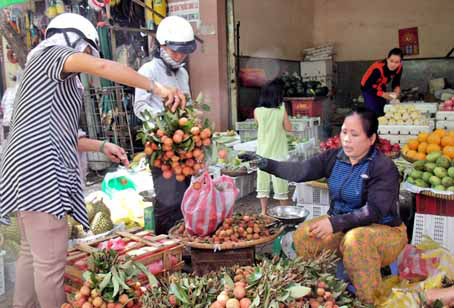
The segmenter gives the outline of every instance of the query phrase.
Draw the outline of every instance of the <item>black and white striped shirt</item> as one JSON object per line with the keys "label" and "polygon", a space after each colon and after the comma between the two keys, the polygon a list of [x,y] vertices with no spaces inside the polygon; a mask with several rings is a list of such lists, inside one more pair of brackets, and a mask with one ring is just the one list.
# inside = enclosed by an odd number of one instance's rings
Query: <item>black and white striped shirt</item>
{"label": "black and white striped shirt", "polygon": [[38,211],[54,215],[61,219],[67,214],[71,213],[75,219],[88,229],[88,223],[80,177],[77,151],[79,115],[82,103],[82,94],[77,84],[77,75],[64,75],[63,70],[64,64],[67,58],[77,52],[70,48],[58,46],[51,46],[35,56],[27,63],[21,84],[18,91],[19,96],[14,107],[11,129],[7,144],[2,156],[0,172],[1,177],[0,188],[0,218],[5,218],[9,213],[17,211]]}

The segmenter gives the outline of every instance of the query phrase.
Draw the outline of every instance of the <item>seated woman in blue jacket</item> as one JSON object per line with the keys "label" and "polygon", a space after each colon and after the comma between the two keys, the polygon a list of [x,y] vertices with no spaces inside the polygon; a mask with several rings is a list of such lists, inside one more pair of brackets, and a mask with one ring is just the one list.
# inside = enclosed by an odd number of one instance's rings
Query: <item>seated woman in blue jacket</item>
{"label": "seated woman in blue jacket", "polygon": [[364,303],[373,303],[375,291],[379,289],[382,280],[380,269],[396,260],[408,241],[406,229],[400,217],[398,207],[400,180],[398,170],[393,162],[375,147],[378,137],[378,120],[373,112],[358,108],[345,118],[341,131],[342,148],[328,150],[309,160],[298,162],[284,162],[258,157],[257,164],[260,169],[289,181],[304,182],[327,177],[331,202],[328,215],[307,221],[298,228],[294,235],[294,244],[298,255],[307,259],[322,249],[336,250],[342,258],[345,268],[357,291],[357,295]]}

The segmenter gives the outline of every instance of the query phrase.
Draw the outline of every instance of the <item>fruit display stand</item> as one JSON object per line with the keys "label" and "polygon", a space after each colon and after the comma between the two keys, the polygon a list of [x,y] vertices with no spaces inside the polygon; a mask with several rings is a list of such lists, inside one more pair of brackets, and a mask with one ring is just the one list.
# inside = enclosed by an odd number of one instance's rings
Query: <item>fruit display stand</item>
{"label": "fruit display stand", "polygon": [[70,249],[67,255],[67,263],[65,271],[65,290],[70,293],[83,284],[82,276],[88,265],[88,259],[91,253],[102,250],[97,246],[110,240],[121,239],[125,244],[124,249],[120,250],[118,254],[129,256],[135,261],[139,262],[147,266],[156,263],[162,264],[162,272],[169,272],[178,271],[182,269],[184,263],[182,260],[182,253],[184,247],[180,241],[176,239],[172,239],[167,235],[154,236],[153,231],[144,231],[138,227],[125,232],[116,232],[111,235],[90,243],[80,244]]}

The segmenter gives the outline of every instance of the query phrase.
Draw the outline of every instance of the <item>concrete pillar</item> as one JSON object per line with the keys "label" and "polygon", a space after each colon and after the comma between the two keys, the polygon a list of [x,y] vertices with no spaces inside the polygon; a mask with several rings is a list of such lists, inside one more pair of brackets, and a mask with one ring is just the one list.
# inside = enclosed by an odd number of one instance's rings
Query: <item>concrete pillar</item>
{"label": "concrete pillar", "polygon": [[199,0],[201,22],[196,29],[196,33],[200,38],[204,40],[203,44],[198,43],[198,48],[196,52],[190,56],[189,70],[192,93],[194,99],[202,91],[205,97],[205,101],[210,105],[211,109],[207,116],[215,125],[215,129],[219,131],[228,129],[229,123],[229,117],[230,111],[228,95],[227,72],[227,52],[226,1],[222,0]]}

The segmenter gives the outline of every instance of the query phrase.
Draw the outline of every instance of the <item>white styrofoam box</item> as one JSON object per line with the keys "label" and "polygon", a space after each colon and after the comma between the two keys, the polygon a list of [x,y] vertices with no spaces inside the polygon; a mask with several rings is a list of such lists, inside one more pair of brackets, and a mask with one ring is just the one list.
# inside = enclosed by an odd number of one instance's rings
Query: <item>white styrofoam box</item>
{"label": "white styrofoam box", "polygon": [[329,197],[329,193],[328,189],[324,189],[317,187],[313,187],[307,184],[303,183],[297,183],[295,192],[292,200],[296,200],[297,204],[317,204],[324,205],[328,206],[330,204]]}
{"label": "white styrofoam box", "polygon": [[454,130],[454,120],[450,120],[446,121],[437,120],[436,123],[436,128],[441,128],[447,130]]}
{"label": "white styrofoam box", "polygon": [[408,140],[417,138],[417,135],[384,135],[380,134],[380,137],[389,140],[392,144],[396,143],[400,144],[402,146],[408,143]]}
{"label": "white styrofoam box", "polygon": [[3,249],[1,252],[0,250],[0,296],[4,295],[6,290],[5,281],[5,275],[4,258],[6,253]]}
{"label": "white styrofoam box", "polygon": [[454,217],[441,216],[435,215],[424,214],[416,213],[414,223],[412,243],[414,245],[419,244],[422,240],[424,235],[431,237],[434,241],[438,243],[447,249],[452,253],[454,253],[454,238],[452,235],[454,232]]}
{"label": "white styrofoam box", "polygon": [[258,173],[255,172],[242,176],[234,177],[235,184],[238,189],[239,189],[239,193],[237,199],[239,199],[250,194],[251,193],[256,191],[257,178],[257,174]]}
{"label": "white styrofoam box", "polygon": [[[414,106],[416,110],[420,111],[423,113],[436,113],[438,110],[438,103],[430,102],[412,102],[408,101],[410,102],[404,102],[399,105],[405,106],[412,105]],[[385,112],[389,111],[389,109],[397,105],[386,104],[384,110]]]}
{"label": "white styrofoam box", "polygon": [[379,129],[378,129],[380,136],[381,134],[394,135],[416,135],[422,132],[432,132],[434,127],[434,126],[433,122],[429,122],[432,124],[426,125],[379,125]]}
{"label": "white styrofoam box", "polygon": [[312,61],[310,62],[306,61],[300,62],[301,76],[303,77],[328,76],[333,75],[333,64],[332,60],[325,60],[323,61]]}
{"label": "white styrofoam box", "polygon": [[435,116],[436,120],[447,121],[454,121],[454,111],[438,111]]}
{"label": "white styrofoam box", "polygon": [[245,142],[238,144],[234,145],[233,148],[236,151],[243,151],[256,152],[257,148],[257,140],[253,140],[251,141]]}
{"label": "white styrofoam box", "polygon": [[326,215],[329,209],[329,206],[327,205],[311,204],[299,204],[298,202],[297,206],[299,206],[303,207],[308,210],[309,210],[310,214],[309,215],[306,219],[306,221],[311,219],[319,217],[323,215]]}

